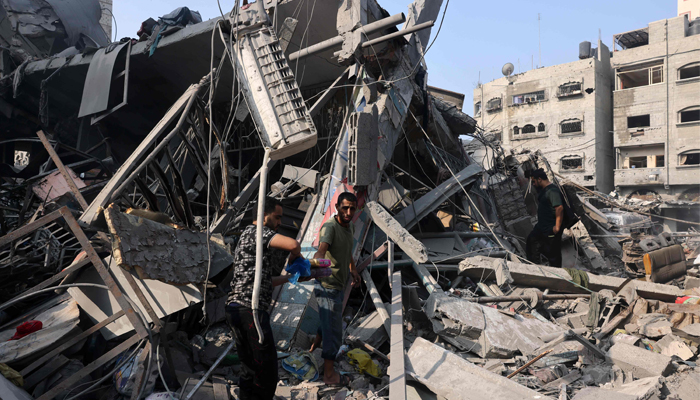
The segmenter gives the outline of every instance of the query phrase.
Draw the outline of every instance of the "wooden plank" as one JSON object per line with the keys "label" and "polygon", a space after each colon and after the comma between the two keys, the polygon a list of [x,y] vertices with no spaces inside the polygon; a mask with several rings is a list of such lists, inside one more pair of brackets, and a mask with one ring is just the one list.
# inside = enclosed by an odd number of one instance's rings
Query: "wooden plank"
{"label": "wooden plank", "polygon": [[73,193],[76,199],[84,211],[88,208],[88,204],[82,195],[82,194],[70,175],[66,169],[65,165],[64,165],[46,137],[43,131],[39,130],[37,134],[50,156]]}
{"label": "wooden plank", "polygon": [[0,238],[0,247],[20,238],[25,235],[30,233],[43,226],[55,220],[61,216],[60,210],[57,210],[42,217],[15,230]]}
{"label": "wooden plank", "polygon": [[36,385],[57,371],[67,363],[70,362],[68,358],[60,354],[34,373],[28,376],[24,380],[24,386],[25,390],[31,391]]}
{"label": "wooden plank", "polygon": [[70,211],[67,207],[62,207],[59,211],[64,218],[68,226],[80,243],[83,249],[104,282],[124,312],[140,338],[144,338],[148,337],[148,333],[143,324],[124,296],[111,275],[97,254]]}
{"label": "wooden plank", "polygon": [[77,373],[71,376],[41,396],[36,400],[52,400],[60,393],[74,385],[86,376],[112,359],[138,342],[140,339],[138,335],[134,335],[129,338],[82,369]]}
{"label": "wooden plank", "polygon": [[21,376],[25,376],[49,360],[58,355],[75,344],[91,335],[93,333],[124,315],[124,311],[118,311],[118,312],[87,330],[72,338],[68,341],[45,355],[20,371]]}
{"label": "wooden plank", "polygon": [[391,322],[390,349],[391,361],[389,367],[390,384],[389,391],[389,400],[406,400],[406,379],[404,349],[403,322],[402,297],[402,286],[401,271],[397,271],[393,273],[392,286],[392,307]]}

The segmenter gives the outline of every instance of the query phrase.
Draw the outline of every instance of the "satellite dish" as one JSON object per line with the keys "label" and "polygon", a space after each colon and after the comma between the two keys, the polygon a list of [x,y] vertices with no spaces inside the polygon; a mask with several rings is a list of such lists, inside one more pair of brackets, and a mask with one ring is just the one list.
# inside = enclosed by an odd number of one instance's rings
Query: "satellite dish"
{"label": "satellite dish", "polygon": [[502,74],[507,77],[508,76],[510,76],[514,71],[514,65],[511,63],[506,63],[502,68]]}

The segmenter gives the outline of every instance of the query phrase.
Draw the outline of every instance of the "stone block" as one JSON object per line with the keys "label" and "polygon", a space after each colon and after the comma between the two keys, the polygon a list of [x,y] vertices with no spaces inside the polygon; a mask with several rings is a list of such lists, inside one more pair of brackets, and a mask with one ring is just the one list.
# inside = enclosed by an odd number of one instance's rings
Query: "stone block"
{"label": "stone block", "polygon": [[694,352],[677,336],[670,334],[665,336],[660,340],[655,343],[661,349],[661,354],[669,356],[677,356],[684,360],[688,360],[694,356]]}
{"label": "stone block", "polygon": [[653,352],[634,346],[629,345],[625,343],[617,343],[608,350],[607,357],[611,361],[625,372],[632,373],[635,378],[643,378],[657,376],[666,376],[671,373],[673,369],[671,357]]}
{"label": "stone block", "polygon": [[700,277],[694,277],[686,276],[685,283],[684,289],[700,288]]}
{"label": "stone block", "polygon": [[638,400],[635,396],[619,393],[614,392],[609,390],[602,389],[597,387],[586,387],[578,392],[571,400]]}

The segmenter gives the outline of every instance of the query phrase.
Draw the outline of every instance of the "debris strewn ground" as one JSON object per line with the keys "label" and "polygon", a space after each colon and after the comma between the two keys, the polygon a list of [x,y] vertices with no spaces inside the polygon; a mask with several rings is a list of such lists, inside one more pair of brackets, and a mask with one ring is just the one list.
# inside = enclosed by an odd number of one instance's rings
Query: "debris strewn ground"
{"label": "debris strewn ground", "polygon": [[[424,59],[431,25],[439,19],[441,1],[416,0],[405,14],[389,15],[376,0],[321,2],[311,17],[294,12],[298,1],[257,1],[208,22],[186,7],[144,22],[137,38],[109,44],[87,39],[100,21],[92,20],[57,46],[45,46],[47,32],[16,31],[12,46],[2,48],[2,121],[0,202],[0,398],[7,399],[223,399],[237,398],[241,365],[224,311],[231,280],[232,255],[242,230],[254,219],[259,184],[283,204],[284,216],[279,232],[300,241],[304,257],[315,255],[320,225],[334,214],[333,204],[342,191],[356,192],[360,202],[355,219],[355,261],[364,283],[347,292],[343,315],[344,342],[335,367],[351,381],[345,388],[323,385],[320,349],[308,352],[320,323],[311,280],[275,289],[270,314],[279,356],[278,398],[311,400],[392,398],[501,399],[697,399],[700,392],[700,271],[700,234],[691,220],[687,232],[664,232],[656,200],[625,199],[581,187],[558,176],[540,152],[507,153],[450,99],[430,93]],[[581,221],[563,234],[564,269],[532,263],[525,259],[525,239],[537,221],[536,202],[525,172],[543,167]],[[471,136],[469,147],[487,148],[493,159],[483,166],[466,153],[461,136]]]}

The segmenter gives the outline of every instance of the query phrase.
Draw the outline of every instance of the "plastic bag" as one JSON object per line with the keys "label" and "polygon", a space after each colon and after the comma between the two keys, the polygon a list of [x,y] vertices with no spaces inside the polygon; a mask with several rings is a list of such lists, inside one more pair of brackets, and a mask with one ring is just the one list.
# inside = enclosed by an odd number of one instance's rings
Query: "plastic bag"
{"label": "plastic bag", "polygon": [[297,257],[292,263],[288,264],[285,270],[291,274],[289,282],[295,285],[300,277],[306,277],[310,276],[310,271],[311,269],[309,260],[301,257]]}

